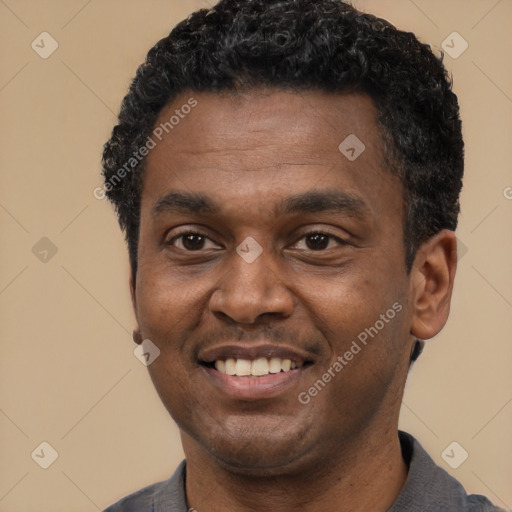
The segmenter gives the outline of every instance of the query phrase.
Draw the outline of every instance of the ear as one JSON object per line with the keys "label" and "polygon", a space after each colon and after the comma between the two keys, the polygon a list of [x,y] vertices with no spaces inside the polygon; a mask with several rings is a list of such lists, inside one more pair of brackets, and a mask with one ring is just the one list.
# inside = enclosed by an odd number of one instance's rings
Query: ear
{"label": "ear", "polygon": [[439,333],[444,326],[448,318],[455,274],[457,263],[457,247],[455,233],[450,230],[442,230],[420,246],[417,252],[411,274],[411,284],[412,312],[411,335],[421,340],[429,339]]}
{"label": "ear", "polygon": [[136,320],[135,327],[134,327],[132,336],[133,340],[136,344],[141,344],[143,340],[138,323],[137,316],[136,300],[135,283],[134,277],[132,271],[130,274],[129,284],[132,304],[133,309]]}

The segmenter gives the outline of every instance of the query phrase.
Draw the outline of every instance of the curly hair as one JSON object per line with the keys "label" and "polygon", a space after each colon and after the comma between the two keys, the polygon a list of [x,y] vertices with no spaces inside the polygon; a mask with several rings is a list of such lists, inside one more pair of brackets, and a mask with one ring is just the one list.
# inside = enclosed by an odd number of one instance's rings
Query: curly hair
{"label": "curly hair", "polygon": [[452,81],[442,63],[443,55],[435,56],[428,45],[421,43],[413,33],[400,31],[387,21],[359,11],[340,0],[222,0],[212,8],[199,10],[180,23],[148,52],[145,62],[140,66],[122,103],[118,121],[103,151],[103,175],[105,179],[105,194],[114,205],[127,242],[133,278],[136,273],[141,193],[145,158],[135,158],[153,130],[159,113],[179,94],[188,91],[196,92],[245,91],[264,86],[295,91],[361,92],[370,96],[377,108],[377,120],[384,142],[387,162],[382,165],[398,176],[403,186],[405,266],[410,272],[418,246],[442,229],[456,230],[464,163],[464,150],[457,98],[452,89]]}

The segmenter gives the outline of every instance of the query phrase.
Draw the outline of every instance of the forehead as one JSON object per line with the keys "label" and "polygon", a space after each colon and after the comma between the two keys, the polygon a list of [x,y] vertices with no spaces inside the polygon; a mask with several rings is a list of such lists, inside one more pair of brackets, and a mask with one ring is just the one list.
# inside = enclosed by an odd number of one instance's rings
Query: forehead
{"label": "forehead", "polygon": [[[379,129],[377,125],[377,112],[373,102],[368,95],[352,93],[339,94],[310,91],[296,92],[264,89],[238,93],[182,93],[161,111],[155,126],[164,128],[163,138],[149,155],[148,162],[156,159],[164,150],[178,149],[180,154],[188,152],[193,156],[205,152],[216,152],[255,149],[264,144],[267,148],[285,146],[288,154],[301,155],[316,162],[323,157],[328,146],[336,148],[346,135],[357,135],[375,150],[382,145]],[[276,164],[278,155],[272,155],[272,162]],[[186,107],[193,101],[197,104],[194,108]],[[243,141],[243,146],[238,145]]]}
{"label": "forehead", "polygon": [[[241,198],[249,201],[253,196],[270,202],[269,190],[300,194],[313,190],[339,190],[355,198],[362,196],[369,205],[386,199],[392,188],[401,198],[400,188],[395,177],[383,167],[384,147],[377,121],[377,111],[371,99],[363,94],[335,94],[312,91],[295,92],[271,90],[257,90],[241,94],[183,93],[162,110],[155,125],[161,140],[157,140],[153,134],[156,144],[147,156],[142,199],[143,207],[154,207],[162,196],[176,190],[187,190],[217,197],[226,208]],[[192,104],[193,108],[183,107]]]}

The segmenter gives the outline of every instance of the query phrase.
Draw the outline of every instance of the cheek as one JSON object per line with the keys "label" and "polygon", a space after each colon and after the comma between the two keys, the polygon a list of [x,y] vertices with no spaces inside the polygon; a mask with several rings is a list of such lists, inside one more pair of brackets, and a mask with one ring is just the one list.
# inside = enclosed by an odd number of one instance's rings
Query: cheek
{"label": "cheek", "polygon": [[383,306],[390,302],[389,307],[394,301],[390,299],[394,294],[383,288],[380,276],[362,269],[349,273],[341,273],[337,275],[332,275],[327,279],[318,280],[315,276],[309,276],[300,280],[297,288],[300,302],[304,304],[306,309],[313,311],[320,321],[320,325],[330,326],[335,333],[351,332],[359,327],[363,326],[380,313]]}
{"label": "cheek", "polygon": [[[337,287],[334,280],[328,289],[310,295],[310,299],[315,302],[316,322],[330,346],[330,359],[324,363],[320,373],[334,375],[328,390],[318,403],[323,402],[329,408],[333,423],[340,422],[361,423],[369,419],[385,400],[388,392],[394,393],[396,379],[403,373],[404,348],[407,337],[406,328],[406,305],[403,301],[403,297],[396,286],[379,286],[379,280],[367,276],[363,279],[351,281],[345,288],[341,282]],[[337,404],[336,411],[332,410],[332,402]],[[351,420],[346,415],[347,411],[351,411]]]}
{"label": "cheek", "polygon": [[191,333],[196,328],[200,318],[198,302],[200,302],[192,282],[171,278],[168,271],[163,271],[155,265],[150,273],[142,271],[138,280],[137,299],[137,311],[139,324],[143,338],[148,338],[160,349],[160,356],[147,368],[153,383],[163,403],[170,414],[179,425],[183,412],[193,406],[194,398],[190,388],[190,383],[194,378],[194,372],[198,371],[193,362],[193,355],[187,342]]}
{"label": "cheek", "polygon": [[310,319],[322,333],[330,346],[331,363],[347,353],[348,365],[344,374],[355,372],[351,377],[352,381],[361,384],[369,370],[379,373],[386,373],[394,368],[400,359],[407,336],[406,321],[406,296],[401,278],[395,270],[395,275],[372,266],[332,278],[321,283],[313,277],[299,281],[299,288],[304,291],[299,299],[310,313]]}
{"label": "cheek", "polygon": [[144,334],[153,332],[164,333],[177,332],[187,321],[197,309],[200,302],[200,291],[196,285],[196,280],[179,276],[176,272],[172,273],[165,265],[157,262],[153,265],[146,264],[140,270],[137,281],[136,298],[139,325]]}

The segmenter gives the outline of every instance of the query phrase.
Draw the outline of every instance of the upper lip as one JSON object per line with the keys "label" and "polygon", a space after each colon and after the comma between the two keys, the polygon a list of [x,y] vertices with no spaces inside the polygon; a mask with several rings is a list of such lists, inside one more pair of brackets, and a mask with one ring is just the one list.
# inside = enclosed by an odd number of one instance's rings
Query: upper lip
{"label": "upper lip", "polygon": [[273,358],[288,359],[295,362],[298,366],[308,362],[313,362],[313,358],[310,353],[295,347],[291,347],[284,345],[258,344],[251,343],[251,345],[235,344],[227,344],[211,347],[200,351],[198,358],[201,363],[212,363],[218,360],[226,360],[230,358],[236,359],[255,360],[261,358]]}

